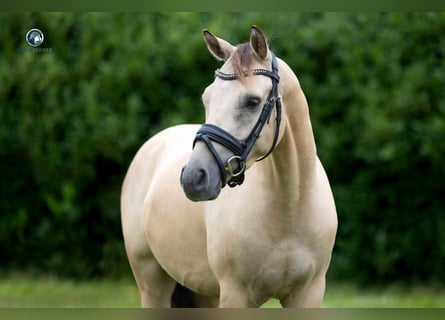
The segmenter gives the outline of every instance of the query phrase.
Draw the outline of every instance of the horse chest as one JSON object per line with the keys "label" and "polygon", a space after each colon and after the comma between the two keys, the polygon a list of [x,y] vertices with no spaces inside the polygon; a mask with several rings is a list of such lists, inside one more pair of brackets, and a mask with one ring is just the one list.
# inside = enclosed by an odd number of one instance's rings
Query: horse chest
{"label": "horse chest", "polygon": [[265,291],[274,296],[280,296],[285,295],[294,287],[304,283],[305,279],[313,273],[314,267],[312,256],[307,249],[295,242],[283,241],[270,248],[269,252],[262,261],[259,261],[258,266],[253,274],[251,281],[253,289],[258,292]]}
{"label": "horse chest", "polygon": [[218,275],[229,275],[241,283],[249,284],[250,290],[255,295],[260,295],[253,299],[259,301],[272,297],[278,298],[286,296],[297,287],[304,286],[305,282],[315,273],[316,263],[309,247],[307,247],[295,236],[284,238],[275,242],[270,240],[269,235],[262,233],[249,232],[250,236],[245,233],[243,235],[234,233],[229,237],[225,237],[225,245],[219,245],[217,255],[208,257],[214,260]]}

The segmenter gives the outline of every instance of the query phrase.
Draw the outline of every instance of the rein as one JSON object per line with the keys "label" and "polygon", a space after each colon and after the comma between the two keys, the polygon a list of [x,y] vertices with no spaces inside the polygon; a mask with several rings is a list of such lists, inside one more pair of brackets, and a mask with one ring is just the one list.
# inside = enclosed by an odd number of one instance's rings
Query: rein
{"label": "rein", "polygon": [[[267,100],[256,123],[248,136],[245,140],[241,141],[235,138],[230,133],[219,127],[211,124],[205,124],[201,126],[196,135],[193,145],[198,141],[204,142],[216,161],[221,175],[222,187],[227,183],[231,187],[241,185],[244,181],[246,166],[246,161],[265,124],[269,123],[272,110],[276,106],[276,127],[272,146],[266,154],[255,161],[260,161],[266,158],[274,149],[277,143],[281,120],[281,99],[278,95],[278,83],[280,79],[278,68],[277,59],[272,52],[272,70],[258,69],[253,69],[253,75],[260,75],[269,77],[272,81],[272,88],[268,95]],[[231,151],[235,155],[228,159],[225,163],[217,152],[212,142],[220,144]],[[229,81],[238,79],[237,74],[228,74],[221,72],[219,69],[215,71],[215,76],[223,80]]]}

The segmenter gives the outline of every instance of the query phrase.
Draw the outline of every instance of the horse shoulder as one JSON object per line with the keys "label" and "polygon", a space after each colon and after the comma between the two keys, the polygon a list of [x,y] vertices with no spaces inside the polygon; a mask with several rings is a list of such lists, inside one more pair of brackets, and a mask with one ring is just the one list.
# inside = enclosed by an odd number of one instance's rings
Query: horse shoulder
{"label": "horse shoulder", "polygon": [[164,166],[171,165],[171,162],[177,161],[180,167],[179,160],[183,157],[187,157],[187,151],[191,150],[191,146],[186,147],[190,139],[196,131],[196,126],[192,125],[181,125],[168,128],[160,132],[149,139],[140,147],[131,163],[124,179],[121,192],[122,208],[123,214],[126,214],[128,207],[133,207],[137,208],[141,203],[156,174],[162,174]]}
{"label": "horse shoulder", "polygon": [[121,209],[123,217],[130,215],[139,215],[141,212],[142,204],[150,187],[152,186],[156,176],[164,174],[165,168],[173,166],[180,170],[180,165],[181,158],[187,157],[191,149],[185,141],[189,142],[193,136],[197,129],[195,125],[182,125],[168,128],[160,132],[149,139],[141,146],[132,160],[123,182],[121,193]]}
{"label": "horse shoulder", "polygon": [[181,169],[190,155],[192,148],[191,142],[199,127],[192,125],[180,125],[163,130],[148,140],[138,151],[131,165],[124,183],[124,195],[123,203],[127,203],[135,209],[131,217],[126,219],[143,228],[144,237],[159,264],[179,283],[184,284],[196,291],[210,293],[218,292],[218,285],[208,265],[203,203],[192,202],[186,198],[181,188],[179,181]]}
{"label": "horse shoulder", "polygon": [[138,162],[138,161],[149,169],[162,170],[163,166],[168,166],[172,164],[172,162],[179,162],[182,158],[190,155],[192,148],[191,142],[199,127],[195,125],[178,125],[163,130],[147,140],[139,150],[135,157],[134,161]]}

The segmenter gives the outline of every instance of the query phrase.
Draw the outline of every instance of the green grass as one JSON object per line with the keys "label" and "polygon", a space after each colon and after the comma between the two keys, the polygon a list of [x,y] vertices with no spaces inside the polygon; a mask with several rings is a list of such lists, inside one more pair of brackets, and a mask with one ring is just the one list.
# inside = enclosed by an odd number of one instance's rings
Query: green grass
{"label": "green grass", "polygon": [[[36,278],[17,276],[13,276],[0,279],[0,308],[11,307],[107,307],[129,308],[139,307],[139,297],[137,288],[132,280],[78,282],[71,280],[58,279],[50,277]],[[404,308],[445,307],[445,288],[435,289],[419,286],[413,287],[397,286],[393,285],[386,288],[363,289],[349,284],[341,284],[329,283],[326,292],[323,307],[334,308],[384,308],[388,307],[395,308]],[[271,300],[263,307],[279,307],[277,300]]]}
{"label": "green grass", "polygon": [[78,282],[71,280],[64,280],[48,277],[35,279],[31,278],[14,276],[4,279],[0,279],[0,308],[9,307],[111,307],[124,308],[139,307],[139,296],[137,288],[133,282],[129,280],[115,281],[100,281]]}
{"label": "green grass", "polygon": [[359,288],[356,286],[344,284],[328,284],[323,305],[325,307],[373,308],[441,308],[445,307],[445,288],[439,288],[436,286],[424,286],[418,285],[414,286],[398,285],[393,285],[383,288]]}

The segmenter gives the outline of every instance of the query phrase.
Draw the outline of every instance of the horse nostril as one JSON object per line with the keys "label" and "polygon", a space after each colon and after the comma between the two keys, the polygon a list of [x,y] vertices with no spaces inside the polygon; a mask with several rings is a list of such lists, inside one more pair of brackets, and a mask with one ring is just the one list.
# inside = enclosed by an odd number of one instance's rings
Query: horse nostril
{"label": "horse nostril", "polygon": [[191,168],[183,167],[181,173],[180,181],[182,187],[193,193],[201,192],[207,188],[209,183],[209,176],[207,170],[200,168]]}
{"label": "horse nostril", "polygon": [[208,184],[208,175],[206,170],[202,169],[196,169],[195,172],[193,179],[193,182],[195,186],[195,189],[199,190],[200,189],[206,188]]}

